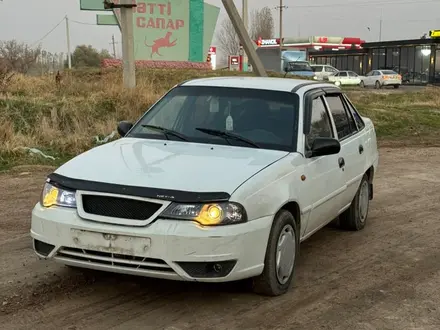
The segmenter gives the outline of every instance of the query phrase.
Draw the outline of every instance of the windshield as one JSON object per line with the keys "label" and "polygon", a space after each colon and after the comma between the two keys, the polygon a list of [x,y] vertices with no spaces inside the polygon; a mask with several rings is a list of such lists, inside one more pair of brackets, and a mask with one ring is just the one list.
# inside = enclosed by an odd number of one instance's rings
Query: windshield
{"label": "windshield", "polygon": [[[152,139],[171,139],[181,141],[183,140],[174,134],[165,134],[165,130],[151,129],[148,125],[164,128],[175,132],[183,136],[190,142],[228,145],[252,148],[256,146],[261,148],[288,151],[296,151],[296,146],[299,98],[297,94],[287,92],[253,89],[221,87],[191,86],[180,86],[173,89],[157,103],[140,119],[127,136]],[[233,134],[218,134],[218,130],[219,131]],[[240,140],[237,136],[245,139]],[[217,134],[212,134],[215,130]]]}
{"label": "windshield", "polygon": [[313,71],[308,62],[290,62],[288,65],[288,70],[289,72],[300,71]]}
{"label": "windshield", "polygon": [[314,72],[322,72],[323,68],[323,66],[313,66],[311,67]]}

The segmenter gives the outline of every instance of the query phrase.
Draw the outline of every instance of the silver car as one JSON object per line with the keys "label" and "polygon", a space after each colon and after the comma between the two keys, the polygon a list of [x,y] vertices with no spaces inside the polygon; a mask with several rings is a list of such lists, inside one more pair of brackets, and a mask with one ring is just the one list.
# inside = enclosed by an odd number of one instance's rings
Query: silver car
{"label": "silver car", "polygon": [[377,89],[388,86],[392,86],[395,88],[399,88],[402,83],[402,76],[396,72],[391,70],[372,70],[365,76],[361,77],[360,87],[370,87],[374,86]]}

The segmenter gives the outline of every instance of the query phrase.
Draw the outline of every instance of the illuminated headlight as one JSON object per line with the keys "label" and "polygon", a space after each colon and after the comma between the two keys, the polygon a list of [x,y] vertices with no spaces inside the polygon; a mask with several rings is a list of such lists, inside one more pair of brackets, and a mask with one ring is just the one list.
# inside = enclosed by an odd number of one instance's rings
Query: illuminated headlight
{"label": "illuminated headlight", "polygon": [[224,203],[190,204],[184,204],[172,203],[164,210],[160,216],[162,218],[196,221],[200,224],[205,226],[226,225],[242,223],[247,221],[247,216],[243,206],[237,203],[226,202]]}
{"label": "illuminated headlight", "polygon": [[42,193],[41,200],[41,204],[45,207],[59,206],[64,207],[76,208],[76,201],[75,192],[62,189],[55,186],[49,183],[45,183]]}

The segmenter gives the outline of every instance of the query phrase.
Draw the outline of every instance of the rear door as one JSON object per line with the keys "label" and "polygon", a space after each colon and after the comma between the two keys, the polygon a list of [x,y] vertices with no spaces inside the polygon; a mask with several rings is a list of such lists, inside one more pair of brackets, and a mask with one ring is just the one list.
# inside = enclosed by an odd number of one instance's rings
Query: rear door
{"label": "rear door", "polygon": [[364,167],[366,162],[364,150],[365,147],[363,131],[359,129],[347,102],[342,94],[333,92],[325,95],[326,104],[330,111],[336,128],[338,138],[341,144],[341,149],[340,156],[343,160],[344,165],[342,168],[343,176],[343,180],[346,186],[342,199],[341,209],[337,211],[340,213],[348,207],[353,199],[359,186],[361,180],[365,171]]}
{"label": "rear door", "polygon": [[352,85],[358,85],[360,82],[360,80],[358,76],[355,72],[350,71],[348,72],[349,80],[349,84]]}

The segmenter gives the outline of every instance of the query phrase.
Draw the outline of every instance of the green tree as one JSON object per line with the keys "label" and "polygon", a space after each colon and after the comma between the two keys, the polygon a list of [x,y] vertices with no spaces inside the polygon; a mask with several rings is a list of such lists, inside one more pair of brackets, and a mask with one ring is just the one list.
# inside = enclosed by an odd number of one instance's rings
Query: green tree
{"label": "green tree", "polygon": [[104,49],[99,52],[98,50],[94,48],[90,45],[78,45],[72,55],[72,66],[77,68],[86,67],[99,67],[102,59],[112,58],[108,51]]}

